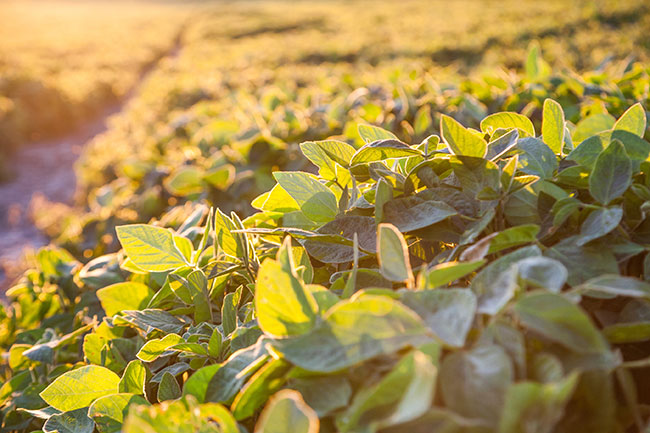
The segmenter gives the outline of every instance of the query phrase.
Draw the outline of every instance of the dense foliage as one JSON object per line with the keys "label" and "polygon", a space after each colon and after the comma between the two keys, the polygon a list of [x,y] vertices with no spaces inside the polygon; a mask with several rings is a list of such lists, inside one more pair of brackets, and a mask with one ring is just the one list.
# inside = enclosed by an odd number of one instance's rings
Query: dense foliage
{"label": "dense foliage", "polygon": [[644,428],[648,420],[644,373],[650,364],[647,344],[650,295],[646,202],[650,199],[650,143],[644,140],[647,113],[636,103],[616,120],[604,115],[592,117],[586,127],[570,129],[561,105],[547,98],[540,127],[514,111],[485,116],[478,130],[468,129],[450,116],[441,116],[440,133],[410,146],[388,131],[369,125],[358,126],[363,145],[335,140],[303,142],[302,154],[318,168],[318,176],[304,171],[274,171],[275,186],[251,202],[257,212],[244,220],[198,205],[177,208],[155,225],[123,225],[116,230],[123,251],[97,258],[83,267],[63,250],[45,249],[38,253],[39,266],[7,294],[15,301],[4,322],[3,345],[9,345],[9,379],[2,388],[4,429],[29,429],[46,419],[41,431],[112,432],[183,431],[247,431],[306,432],[323,431],[621,431]]}
{"label": "dense foliage", "polygon": [[[33,254],[33,266],[6,294],[9,303],[0,306],[0,431],[80,433],[273,432],[604,432],[650,431],[650,218],[650,138],[646,121],[650,98],[650,74],[646,50],[632,50],[648,46],[649,7],[642,1],[601,1],[568,8],[565,2],[500,1],[498,7],[477,9],[474,0],[381,2],[373,9],[365,2],[259,2],[232,3],[227,13],[202,8],[182,29],[177,57],[162,59],[127,106],[85,150],[78,164],[78,202],[73,206],[42,204],[33,217],[55,242]],[[142,53],[127,66],[127,89],[141,66],[177,36],[183,16],[172,2],[141,42]],[[88,86],[101,86],[91,64]],[[3,106],[19,107],[0,96],[0,126]],[[118,1],[115,18],[131,7]],[[63,76],[51,86],[65,93]],[[617,58],[600,62],[611,51]]]}

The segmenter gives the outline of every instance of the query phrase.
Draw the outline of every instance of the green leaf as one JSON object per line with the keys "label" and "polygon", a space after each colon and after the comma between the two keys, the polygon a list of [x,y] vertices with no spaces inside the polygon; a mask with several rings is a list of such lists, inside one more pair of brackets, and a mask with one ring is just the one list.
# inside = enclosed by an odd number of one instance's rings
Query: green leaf
{"label": "green leaf", "polygon": [[[187,275],[186,279],[172,273],[171,277],[181,282],[181,283],[187,291],[187,299],[185,302],[194,306],[194,323],[209,322],[213,321],[210,299],[208,289],[208,281],[204,272],[201,269],[193,271]],[[175,293],[178,295],[179,291],[175,289]]]}
{"label": "green leaf", "polygon": [[314,141],[326,155],[333,161],[346,168],[350,166],[350,162],[356,150],[354,147],[345,142],[334,140]]}
{"label": "green leaf", "polygon": [[631,183],[632,171],[632,164],[628,156],[622,143],[615,139],[605,150],[603,150],[596,160],[593,171],[589,178],[589,190],[592,196],[599,202],[604,205],[608,205],[611,201],[621,196],[627,189]]}
{"label": "green leaf", "polygon": [[319,419],[317,415],[304,401],[298,392],[291,390],[284,390],[275,394],[269,401],[262,413],[254,430],[255,433],[319,433]]}
{"label": "green leaf", "polygon": [[325,312],[334,305],[341,299],[330,290],[322,286],[314,284],[310,284],[305,287],[311,292],[315,299],[318,305],[321,312]]}
{"label": "green leaf", "polygon": [[564,414],[564,410],[577,385],[579,375],[575,373],[558,382],[544,384],[532,382],[522,382],[511,385],[507,392],[503,413],[499,425],[499,433],[517,433],[530,431],[528,426],[534,425],[537,431],[552,432]]}
{"label": "green leaf", "polygon": [[484,118],[481,122],[480,126],[482,132],[491,134],[499,128],[508,129],[517,128],[523,132],[525,136],[535,137],[535,132],[533,124],[527,117],[515,112],[501,112],[499,113],[495,113]]}
{"label": "green leaf", "polygon": [[204,173],[196,167],[184,167],[176,171],[165,180],[165,187],[172,195],[183,196],[200,193],[203,189],[202,180]]}
{"label": "green leaf", "polygon": [[423,154],[416,149],[409,146],[401,141],[393,139],[388,139],[384,140],[374,141],[365,145],[356,151],[350,163],[351,166],[377,161],[384,161],[391,158],[398,158],[421,155]]}
{"label": "green leaf", "polygon": [[625,322],[612,324],[603,328],[602,333],[609,342],[615,344],[626,344],[644,342],[650,340],[650,321],[642,321],[640,322]]}
{"label": "green leaf", "polygon": [[45,389],[40,395],[43,400],[51,406],[64,412],[71,411],[89,406],[95,399],[111,394],[117,393],[120,379],[115,373],[104,367],[91,365],[82,367],[68,372],[60,376]]}
{"label": "green leaf", "polygon": [[537,176],[543,179],[550,179],[558,168],[558,163],[556,153],[544,142],[535,138],[529,137],[518,140],[515,148],[522,152],[519,156],[519,165],[518,169],[527,174]]}
{"label": "green leaf", "polygon": [[540,229],[539,225],[531,224],[512,227],[497,233],[490,241],[489,249],[487,254],[491,254],[510,248],[526,244],[535,242]]}
{"label": "green leaf", "polygon": [[265,337],[258,339],[256,344],[236,351],[222,364],[220,369],[215,373],[209,382],[205,395],[205,400],[211,402],[217,402],[230,403],[249,377],[253,374],[268,360],[269,356],[265,346],[268,342]]}
{"label": "green leaf", "polygon": [[569,274],[567,280],[568,284],[572,286],[578,285],[589,279],[606,273],[610,273],[614,274],[618,273],[618,265],[615,257],[612,251],[594,247],[577,245],[576,235],[565,239],[552,247],[546,250],[544,255],[559,261],[565,266]]}
{"label": "green leaf", "polygon": [[173,236],[170,230],[143,224],[134,224],[116,227],[117,235],[123,248],[127,255],[133,262],[137,266],[145,271],[154,272],[162,272],[177,268],[188,264],[183,255],[176,247],[173,241]]}
{"label": "green leaf", "polygon": [[191,263],[193,254],[194,253],[193,248],[192,242],[188,239],[182,236],[177,235],[173,235],[173,242],[176,247],[178,251],[180,251],[187,263]]}
{"label": "green leaf", "polygon": [[231,408],[234,417],[238,420],[242,420],[251,417],[267,400],[272,394],[276,392],[283,386],[286,379],[286,375],[292,366],[283,359],[274,359],[258,370],[249,380],[246,384],[239,392],[232,403]]}
{"label": "green leaf", "polygon": [[450,347],[462,347],[473,322],[477,305],[476,297],[470,289],[439,289],[435,290],[407,291],[403,293],[401,299],[404,304],[418,314],[437,337]]}
{"label": "green leaf", "polygon": [[390,200],[385,204],[383,209],[384,215],[384,222],[389,223],[395,226],[402,232],[408,232],[427,227],[457,214],[456,210],[447,204],[441,201],[431,200],[427,200],[418,196],[410,196]]}
{"label": "green leaf", "polygon": [[346,168],[350,166],[350,162],[356,150],[354,147],[344,142],[333,140],[324,140],[326,141],[305,142],[300,145],[302,153],[313,163],[319,168],[319,175],[326,179],[336,179],[338,170],[336,164]]}
{"label": "green leaf", "polygon": [[384,218],[384,205],[388,202],[393,199],[393,188],[384,178],[380,178],[376,185],[375,200],[375,219],[377,224],[381,223]]}
{"label": "green leaf", "polygon": [[513,148],[516,144],[519,138],[519,129],[513,129],[497,138],[493,138],[491,142],[488,143],[488,148],[486,158],[490,160],[495,161],[501,158]]}
{"label": "green leaf", "polygon": [[0,404],[4,404],[5,401],[14,393],[22,390],[32,382],[32,378],[30,372],[26,370],[22,372],[13,374],[10,380],[7,380],[0,388]]}
{"label": "green leaf", "polygon": [[236,433],[240,433],[237,424],[229,411],[222,406],[214,403],[206,404],[198,404],[192,396],[187,396],[179,400],[167,402],[163,404],[150,406],[146,405],[134,405],[130,408],[128,416],[124,424],[123,433]]}
{"label": "green leaf", "polygon": [[[354,253],[352,264],[352,269],[346,282],[342,292],[340,296],[344,299],[350,298],[356,291],[357,277],[358,274],[359,252],[358,236],[355,234],[353,239],[353,243]],[[321,295],[317,301],[320,306],[323,301],[328,303],[331,298],[327,299]],[[332,305],[336,303],[339,299],[334,299]]]}
{"label": "green leaf", "polygon": [[88,262],[81,270],[79,274],[80,280],[88,286],[97,289],[115,283],[123,281],[122,275],[119,271],[119,265],[117,257],[117,254],[106,254],[108,255],[101,256]]}
{"label": "green leaf", "polygon": [[[376,241],[376,226],[373,218],[359,215],[343,215],[319,228],[316,232],[319,236],[314,239],[308,239],[301,241],[309,256],[325,263],[344,263],[354,260],[353,238],[356,233],[360,248],[373,254],[377,250]],[[366,255],[362,251],[361,256]],[[295,237],[295,233],[290,234]]]}
{"label": "green leaf", "polygon": [[486,263],[486,260],[481,259],[469,262],[448,262],[437,265],[427,271],[425,279],[426,278],[427,287],[432,288],[441,287],[453,282],[475,271],[481,267]]}
{"label": "green leaf", "polygon": [[107,316],[112,316],[119,313],[124,310],[132,310],[145,309],[154,293],[147,285],[136,282],[123,282],[110,285],[99,290],[96,293]]}
{"label": "green leaf", "polygon": [[277,183],[271,190],[257,197],[251,204],[251,206],[257,209],[267,211],[287,213],[300,210],[300,208],[296,201]]}
{"label": "green leaf", "polygon": [[122,429],[122,424],[128,413],[130,405],[149,405],[148,401],[141,396],[128,393],[119,393],[102,397],[96,400],[88,409],[88,416],[94,420],[100,433],[119,433]]}
{"label": "green leaf", "polygon": [[[310,283],[313,278],[313,267],[310,261],[309,256],[306,251],[302,246],[293,246],[290,237],[287,237],[278,252],[277,259],[281,261],[285,258],[291,262],[287,264],[283,263],[283,265],[288,272],[294,272],[295,275],[305,283]],[[289,253],[288,248],[292,251]]]}
{"label": "green leaf", "polygon": [[570,216],[576,212],[582,207],[582,203],[574,197],[566,197],[555,202],[551,210],[553,217],[553,226],[557,227],[563,224]]}
{"label": "green leaf", "polygon": [[419,417],[429,409],[433,399],[437,370],[435,366],[423,352],[414,351],[401,359],[399,363],[378,383],[360,390],[356,394],[352,402],[344,413],[337,417],[336,423],[339,431],[343,433],[350,432],[357,432],[369,426],[372,430],[406,422]]}
{"label": "green leaf", "polygon": [[260,328],[268,335],[278,338],[300,335],[307,332],[313,327],[318,310],[318,306],[313,296],[296,276],[285,270],[279,262],[267,258],[262,264],[258,273],[255,291],[255,309]]}
{"label": "green leaf", "polygon": [[208,352],[206,348],[202,344],[198,343],[186,342],[181,342],[170,347],[169,350],[174,351],[181,352],[185,355],[189,355],[208,356]]}
{"label": "green leaf", "polygon": [[221,333],[218,329],[214,329],[212,334],[208,343],[208,351],[210,356],[214,358],[218,358],[221,352],[223,340]]}
{"label": "green leaf", "polygon": [[176,295],[183,303],[191,305],[192,303],[192,296],[190,292],[189,284],[185,278],[192,272],[191,268],[186,266],[178,269],[168,274],[167,279],[164,286]]}
{"label": "green leaf", "polygon": [[398,140],[397,136],[396,136],[391,132],[376,126],[364,124],[358,124],[358,132],[361,137],[365,143],[369,143],[380,140],[391,139]]}
{"label": "green leaf", "polygon": [[579,165],[571,166],[565,169],[558,173],[557,179],[558,183],[562,185],[566,188],[568,187],[578,189],[588,189],[589,176],[590,174],[588,169]]}
{"label": "green leaf", "polygon": [[146,335],[156,330],[166,333],[179,333],[185,325],[184,323],[174,316],[166,311],[158,309],[146,309],[144,310],[126,310],[122,312],[125,315],[119,318],[144,331]]}
{"label": "green leaf", "polygon": [[94,431],[95,423],[87,416],[88,409],[84,407],[79,409],[53,415],[47,420],[43,426],[43,433],[91,433]]}
{"label": "green leaf", "polygon": [[391,224],[381,223],[378,228],[377,240],[378,250],[378,259],[382,275],[390,281],[399,282],[406,282],[410,286],[414,278],[412,273],[407,245],[401,233]]}
{"label": "green leaf", "polygon": [[441,365],[440,381],[443,400],[448,408],[462,416],[480,420],[491,426],[496,426],[504,403],[507,390],[514,379],[514,370],[512,362],[502,347],[494,345],[478,346],[467,352],[461,351],[453,352],[445,357]]}
{"label": "green leaf", "polygon": [[536,256],[520,260],[516,263],[520,284],[533,287],[545,289],[552,292],[559,293],[566,282],[568,276],[568,272],[565,266],[559,261],[543,256]]}
{"label": "green leaf", "polygon": [[430,340],[427,334],[427,330],[421,320],[415,313],[398,302],[384,296],[365,295],[340,302],[326,312],[323,322],[309,333],[295,338],[273,341],[273,348],[292,363],[308,371],[321,372],[334,372],[362,362],[382,354],[389,354],[408,346],[415,346]]}
{"label": "green leaf", "polygon": [[237,328],[238,322],[237,315],[241,292],[239,289],[238,291],[229,293],[224,297],[221,310],[222,318],[222,327],[225,335],[228,336]]}
{"label": "green leaf", "polygon": [[77,329],[70,333],[57,338],[53,338],[49,341],[36,344],[29,349],[22,352],[22,356],[23,356],[33,361],[44,363],[53,363],[54,354],[54,350],[60,348],[73,342],[93,327],[94,323],[90,323]]}
{"label": "green leaf", "polygon": [[222,366],[218,364],[215,364],[207,366],[201,368],[195,372],[185,381],[182,392],[183,396],[187,395],[191,395],[195,397],[199,403],[204,403],[206,400],[206,395],[208,388],[210,382],[217,372]]}
{"label": "green leaf", "polygon": [[234,166],[229,164],[227,164],[222,166],[213,168],[207,170],[202,180],[209,183],[209,184],[218,189],[224,190],[231,185],[235,177],[236,170]]}
{"label": "green leaf", "polygon": [[493,315],[498,313],[514,295],[517,284],[516,278],[517,276],[516,268],[514,266],[518,261],[529,257],[540,256],[541,254],[540,248],[533,244],[532,246],[521,248],[505,255],[495,260],[479,272],[473,279],[470,286],[476,295],[478,300],[478,312]]}
{"label": "green leaf", "polygon": [[147,366],[146,368],[140,360],[134,360],[129,362],[120,380],[118,388],[120,393],[126,393],[142,395],[144,394],[144,388],[148,374]]}
{"label": "green leaf", "polygon": [[352,394],[352,388],[348,379],[343,375],[329,375],[325,376],[318,376],[302,377],[288,380],[287,388],[297,390],[302,396],[307,404],[315,410],[319,417],[323,417],[338,409],[347,407]]}
{"label": "green leaf", "polygon": [[608,346],[603,337],[595,327],[585,312],[565,298],[558,294],[543,292],[534,292],[527,295],[518,301],[514,308],[524,326],[552,341],[559,343],[571,350],[581,353],[601,353],[608,350]]}
{"label": "green leaf", "polygon": [[641,103],[637,103],[628,109],[616,122],[614,126],[614,130],[620,130],[629,132],[643,138],[646,130],[646,124],[647,120],[645,111]]}
{"label": "green leaf", "polygon": [[52,415],[61,414],[61,412],[49,406],[45,407],[46,408],[32,410],[28,409],[18,408],[18,411],[27,413],[35,418],[41,419],[48,420]]}
{"label": "green leaf", "polygon": [[570,152],[566,159],[571,160],[591,170],[592,170],[597,158],[607,145],[609,141],[603,134],[599,134],[590,137],[581,142],[575,149]]}
{"label": "green leaf", "polygon": [[116,339],[110,339],[96,332],[85,335],[83,346],[84,355],[88,362],[106,367],[115,372],[119,372],[126,366],[126,362],[121,354],[115,345],[118,340]]}
{"label": "green leaf", "polygon": [[318,181],[316,177],[308,173],[300,172],[274,172],[273,175],[282,188],[293,198],[300,207],[301,211],[311,220],[317,222],[327,222],[333,220],[336,216],[338,212],[338,205],[336,197],[327,187]]}
{"label": "green leaf", "polygon": [[453,154],[458,155],[472,156],[482,158],[486,155],[487,147],[487,142],[478,134],[476,134],[467,129],[454,119],[444,114],[441,117],[440,131],[443,138],[447,144],[449,149]]}
{"label": "green leaf", "polygon": [[643,298],[650,298],[650,283],[638,279],[633,277],[627,277],[616,275],[601,275],[601,276],[588,280],[575,289],[582,291],[593,291],[599,293],[616,296],[638,297]]}
{"label": "green leaf", "polygon": [[611,134],[611,142],[618,140],[622,143],[628,156],[632,162],[633,172],[637,173],[640,169],[641,164],[647,161],[650,161],[650,143],[636,135],[627,131],[619,130],[614,130]]}
{"label": "green leaf", "polygon": [[175,334],[170,334],[161,339],[153,339],[148,341],[139,351],[136,356],[141,360],[145,362],[150,362],[155,360],[165,352],[170,347],[185,341],[183,338]]}
{"label": "green leaf", "polygon": [[615,229],[621,221],[623,216],[623,209],[619,207],[614,207],[612,208],[604,208],[598,209],[590,213],[581,226],[580,233],[576,243],[581,246],[591,241],[606,235]]}
{"label": "green leaf", "polygon": [[555,155],[561,154],[563,149],[565,129],[565,119],[564,112],[560,104],[551,99],[545,99],[543,107],[542,132],[543,140],[551,149]]}
{"label": "green leaf", "polygon": [[164,375],[168,373],[175,377],[181,375],[187,371],[191,369],[189,364],[181,361],[169,365],[158,371],[149,381],[154,384],[159,384],[163,379]]}
{"label": "green leaf", "polygon": [[182,393],[179,385],[174,375],[168,372],[165,372],[162,377],[162,380],[160,381],[157,393],[157,401],[162,402],[168,400],[174,400],[181,397]]}
{"label": "green leaf", "polygon": [[238,229],[237,225],[226,215],[217,208],[214,220],[215,220],[215,241],[217,246],[228,256],[241,260],[245,253],[245,249],[238,234],[232,232]]}
{"label": "green leaf", "polygon": [[500,171],[497,165],[493,162],[481,158],[466,156],[451,156],[450,162],[454,172],[461,186],[467,193],[471,193],[475,197],[486,190],[490,190],[494,194],[498,193],[501,184]]}

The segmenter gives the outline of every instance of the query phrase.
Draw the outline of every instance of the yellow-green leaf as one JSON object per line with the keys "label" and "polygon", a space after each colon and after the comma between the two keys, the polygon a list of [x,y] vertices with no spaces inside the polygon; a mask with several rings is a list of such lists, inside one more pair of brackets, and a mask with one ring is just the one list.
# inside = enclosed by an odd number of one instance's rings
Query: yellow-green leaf
{"label": "yellow-green leaf", "polygon": [[105,287],[97,291],[96,294],[107,316],[112,316],[124,310],[138,310],[146,308],[147,305],[154,293],[147,285],[136,282],[121,282]]}
{"label": "yellow-green leaf", "polygon": [[308,406],[304,401],[300,393],[293,390],[282,390],[274,395],[269,402],[262,413],[254,431],[256,433],[318,433],[319,429],[319,419],[315,411]]}
{"label": "yellow-green leaf", "polygon": [[273,175],[282,188],[293,198],[300,207],[305,216],[315,222],[327,222],[333,220],[336,216],[338,212],[338,204],[335,194],[324,185],[318,181],[316,177],[308,173],[302,172],[275,172]]}
{"label": "yellow-green leaf", "polygon": [[589,178],[589,190],[592,196],[599,202],[604,205],[608,205],[611,201],[621,196],[627,189],[631,183],[632,171],[632,163],[626,152],[622,143],[615,139],[606,149],[602,151],[596,160],[593,170]]}
{"label": "yellow-green leaf", "polygon": [[439,264],[428,270],[426,276],[427,285],[432,288],[444,286],[477,270],[486,263],[485,259],[468,262],[449,262]]}
{"label": "yellow-green leaf", "polygon": [[122,424],[128,412],[130,405],[135,404],[149,405],[149,402],[139,395],[128,393],[117,393],[99,398],[88,408],[88,416],[93,419],[100,433],[120,433]]}
{"label": "yellow-green leaf", "polygon": [[268,259],[262,263],[258,273],[254,303],[260,328],[268,335],[276,337],[285,337],[298,335],[306,333],[313,327],[318,309],[317,304],[313,296],[305,287],[302,282],[291,273],[284,270],[280,262]]}
{"label": "yellow-green leaf", "polygon": [[640,137],[644,136],[646,128],[646,114],[643,107],[639,102],[628,109],[616,122],[614,126],[614,130],[620,130],[632,133]]}
{"label": "yellow-green leaf", "polygon": [[40,393],[40,397],[48,404],[53,407],[64,412],[87,407],[95,400],[104,396],[117,393],[120,379],[119,376],[107,368],[99,366],[90,365],[65,373],[59,377]]}
{"label": "yellow-green leaf", "polygon": [[376,126],[364,124],[360,124],[358,127],[358,133],[365,143],[370,143],[374,141],[388,139],[399,139],[393,133],[382,128]]}
{"label": "yellow-green leaf", "polygon": [[486,133],[491,133],[499,128],[506,129],[516,128],[524,132],[524,136],[528,136],[535,137],[535,131],[533,123],[527,117],[515,112],[501,112],[490,115],[482,120],[480,126],[482,131]]}
{"label": "yellow-green leaf", "polygon": [[377,240],[378,250],[378,258],[381,271],[384,277],[391,281],[398,282],[412,282],[413,278],[408,251],[407,245],[402,235],[394,225],[386,223],[381,223],[378,228],[378,236]]}
{"label": "yellow-green leaf", "polygon": [[483,138],[467,129],[453,118],[446,115],[442,115],[440,128],[441,134],[448,146],[450,151],[456,155],[461,155],[479,157],[483,158],[487,150],[487,143]]}
{"label": "yellow-green leaf", "polygon": [[561,154],[564,143],[565,125],[565,118],[563,110],[560,104],[555,101],[550,99],[545,99],[543,107],[542,132],[543,141],[552,149],[555,154]]}
{"label": "yellow-green leaf", "polygon": [[116,227],[117,235],[123,248],[127,255],[136,266],[146,271],[153,272],[159,272],[166,271],[186,265],[187,263],[183,255],[176,247],[173,241],[173,236],[171,231],[163,228],[144,224],[134,224]]}
{"label": "yellow-green leaf", "polygon": [[146,362],[150,362],[156,359],[166,350],[170,347],[185,341],[183,338],[175,334],[170,334],[161,339],[153,339],[148,341],[140,350],[136,356],[139,359]]}

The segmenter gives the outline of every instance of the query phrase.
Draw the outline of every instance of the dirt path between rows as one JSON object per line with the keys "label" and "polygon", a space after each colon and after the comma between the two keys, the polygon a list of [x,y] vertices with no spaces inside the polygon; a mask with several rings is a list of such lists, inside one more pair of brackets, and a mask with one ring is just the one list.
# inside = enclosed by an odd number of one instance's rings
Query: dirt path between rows
{"label": "dirt path between rows", "polygon": [[74,164],[83,150],[85,144],[107,129],[109,118],[121,112],[137,93],[142,84],[164,59],[175,58],[180,54],[182,44],[183,26],[169,49],[161,53],[147,65],[143,69],[135,85],[120,102],[106,108],[96,120],[84,126],[80,130],[62,139],[46,141],[23,146],[10,158],[7,164],[16,175],[10,182],[0,183],[0,298],[22,271],[20,261],[25,248],[38,248],[46,245],[50,242],[34,225],[30,215],[30,207],[35,197],[42,196],[49,201],[72,204],[76,186]]}

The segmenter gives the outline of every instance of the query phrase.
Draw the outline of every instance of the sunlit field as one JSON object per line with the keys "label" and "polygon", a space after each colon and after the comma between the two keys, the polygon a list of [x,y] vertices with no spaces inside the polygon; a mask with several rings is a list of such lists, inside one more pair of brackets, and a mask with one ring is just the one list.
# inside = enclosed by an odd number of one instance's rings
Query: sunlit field
{"label": "sunlit field", "polygon": [[189,7],[167,2],[146,2],[136,3],[121,1],[9,1],[0,4],[0,151],[5,152],[28,142],[46,139],[69,133],[102,112],[108,105],[116,103],[131,90],[143,71],[174,48],[186,18]]}
{"label": "sunlit field", "polygon": [[231,433],[401,432],[518,433],[650,431],[650,219],[650,147],[647,117],[650,101],[650,4],[644,1],[421,0],[335,1],[11,1],[0,4],[0,183],[0,431],[101,433],[200,432]]}

